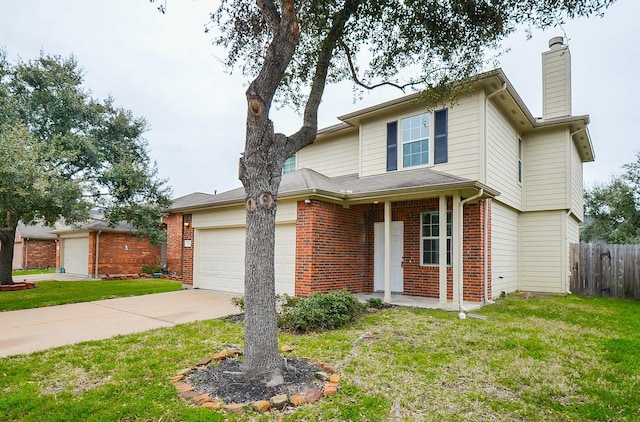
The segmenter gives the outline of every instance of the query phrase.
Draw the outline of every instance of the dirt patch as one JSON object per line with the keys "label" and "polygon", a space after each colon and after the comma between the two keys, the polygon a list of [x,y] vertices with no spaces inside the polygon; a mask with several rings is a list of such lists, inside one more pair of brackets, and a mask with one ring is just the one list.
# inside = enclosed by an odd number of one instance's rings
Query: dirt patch
{"label": "dirt patch", "polygon": [[264,383],[258,382],[246,378],[241,371],[241,362],[237,359],[227,359],[218,364],[197,370],[187,376],[184,381],[192,385],[195,391],[208,394],[213,398],[215,397],[225,403],[250,403],[262,400],[268,400],[275,396],[283,394],[290,396],[298,394],[305,396],[309,392],[315,390],[322,390],[324,383],[315,378],[315,374],[322,370],[317,364],[307,361],[295,359],[286,359],[286,369],[284,373],[284,383],[275,387],[269,387]]}

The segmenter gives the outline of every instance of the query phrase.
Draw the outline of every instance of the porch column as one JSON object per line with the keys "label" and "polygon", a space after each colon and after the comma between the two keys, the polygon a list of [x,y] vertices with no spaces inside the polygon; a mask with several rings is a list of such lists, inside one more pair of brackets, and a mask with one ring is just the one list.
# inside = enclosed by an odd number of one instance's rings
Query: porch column
{"label": "porch column", "polygon": [[384,266],[385,270],[384,277],[384,303],[391,303],[391,283],[392,273],[391,246],[392,241],[391,226],[392,217],[391,208],[391,202],[386,200],[384,207]]}
{"label": "porch column", "polygon": [[453,283],[453,305],[454,309],[459,309],[462,304],[460,302],[460,290],[462,282],[463,246],[462,219],[460,203],[460,195],[456,192],[453,197],[452,224],[452,261]]}
{"label": "porch column", "polygon": [[442,194],[439,198],[439,302],[442,309],[446,309],[447,299],[447,223],[447,197]]}

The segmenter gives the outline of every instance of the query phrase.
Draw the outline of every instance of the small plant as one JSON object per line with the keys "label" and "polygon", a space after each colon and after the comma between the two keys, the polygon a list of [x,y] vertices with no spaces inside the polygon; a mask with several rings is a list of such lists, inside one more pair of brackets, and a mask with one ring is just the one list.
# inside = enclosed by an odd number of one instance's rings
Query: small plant
{"label": "small plant", "polygon": [[384,307],[385,306],[381,299],[379,298],[371,298],[367,299],[366,304],[365,304],[367,308],[371,308],[380,309]]}
{"label": "small plant", "polygon": [[361,315],[365,307],[359,302],[355,296],[346,290],[323,294],[315,293],[304,299],[298,298],[296,303],[289,307],[283,307],[278,317],[278,325],[282,328],[300,332],[305,332],[326,329],[337,329],[353,321]]}
{"label": "small plant", "polygon": [[244,312],[244,305],[245,307],[244,300],[244,296],[238,296],[240,297],[235,297],[231,298],[231,303],[238,308],[242,312]]}
{"label": "small plant", "polygon": [[154,264],[147,264],[142,267],[142,273],[149,274],[159,273],[162,272],[162,268],[160,265]]}

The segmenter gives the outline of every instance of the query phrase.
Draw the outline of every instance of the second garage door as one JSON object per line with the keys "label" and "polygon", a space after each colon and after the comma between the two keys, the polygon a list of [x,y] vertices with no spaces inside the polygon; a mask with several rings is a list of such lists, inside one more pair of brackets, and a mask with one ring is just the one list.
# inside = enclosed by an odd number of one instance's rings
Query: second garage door
{"label": "second garage door", "polygon": [[[245,228],[226,228],[224,229],[206,229],[198,230],[194,254],[194,286],[199,288],[243,294],[244,287]],[[295,284],[295,224],[289,224],[276,226],[275,274],[276,278],[276,293],[294,294]]]}
{"label": "second garage door", "polygon": [[66,273],[82,275],[84,276],[88,275],[89,243],[89,237],[81,237],[79,238],[66,238],[62,239],[62,245],[63,249],[61,266],[64,267]]}

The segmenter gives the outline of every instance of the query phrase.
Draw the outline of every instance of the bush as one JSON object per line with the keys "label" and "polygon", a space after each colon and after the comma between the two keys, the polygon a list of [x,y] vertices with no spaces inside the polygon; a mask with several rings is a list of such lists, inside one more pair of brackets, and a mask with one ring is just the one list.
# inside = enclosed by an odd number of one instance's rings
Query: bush
{"label": "bush", "polygon": [[369,298],[366,302],[366,307],[369,308],[381,309],[381,308],[385,307],[385,305],[380,298]]}
{"label": "bush", "polygon": [[154,265],[148,264],[150,265],[144,265],[142,268],[142,273],[151,274],[158,273],[162,272],[162,267],[159,265]]}
{"label": "bush", "polygon": [[316,330],[339,328],[354,320],[361,315],[365,307],[358,301],[356,297],[346,290],[323,294],[315,293],[304,299],[298,297],[291,306],[283,306],[278,317],[278,325],[282,328],[292,330],[299,332],[306,332]]}

